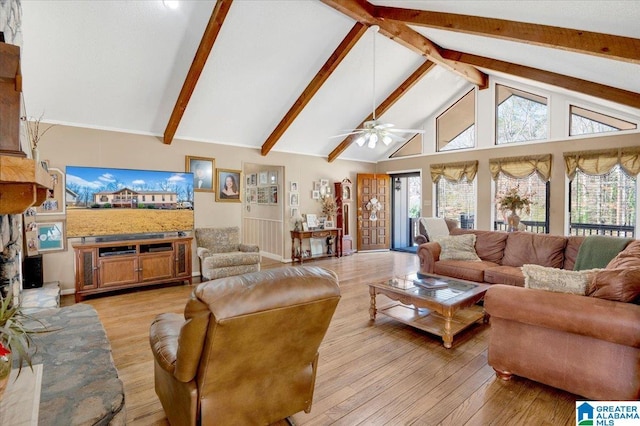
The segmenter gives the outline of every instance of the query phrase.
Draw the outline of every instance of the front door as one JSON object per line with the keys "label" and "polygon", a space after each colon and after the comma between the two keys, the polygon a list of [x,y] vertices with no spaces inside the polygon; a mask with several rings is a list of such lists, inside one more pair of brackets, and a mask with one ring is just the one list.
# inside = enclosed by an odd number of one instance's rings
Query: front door
{"label": "front door", "polygon": [[357,198],[358,214],[357,247],[358,251],[390,249],[390,217],[391,179],[388,175],[364,174],[357,174]]}

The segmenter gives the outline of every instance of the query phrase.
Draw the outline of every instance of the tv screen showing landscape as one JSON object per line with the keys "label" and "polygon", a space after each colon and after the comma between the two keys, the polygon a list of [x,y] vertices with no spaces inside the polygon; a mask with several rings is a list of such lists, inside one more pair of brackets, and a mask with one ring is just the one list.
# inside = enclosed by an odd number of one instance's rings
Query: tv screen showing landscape
{"label": "tv screen showing landscape", "polygon": [[65,200],[67,215],[67,237],[76,237],[166,233],[192,230],[194,225],[193,202],[193,173],[161,171],[74,166],[66,166],[66,187]]}

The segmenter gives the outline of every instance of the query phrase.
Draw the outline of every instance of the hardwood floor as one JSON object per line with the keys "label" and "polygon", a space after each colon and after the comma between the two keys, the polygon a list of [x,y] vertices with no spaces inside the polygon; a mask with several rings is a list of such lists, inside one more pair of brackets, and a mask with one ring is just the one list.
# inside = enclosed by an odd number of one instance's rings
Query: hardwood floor
{"label": "hardwood floor", "polygon": [[[517,425],[575,425],[575,402],[579,397],[541,384],[517,377],[508,382],[499,381],[487,363],[487,347],[491,325],[477,324],[454,338],[453,348],[446,350],[441,339],[380,315],[373,324],[369,320],[368,282],[414,271],[418,268],[417,255],[397,252],[358,253],[341,259],[330,258],[307,263],[336,271],[340,279],[342,297],[327,334],[320,348],[320,360],[311,414],[299,413],[292,417],[295,423],[301,425]],[[168,425],[163,410],[155,394],[153,378],[153,362],[148,340],[149,325],[156,315],[163,312],[182,312],[193,286],[185,285],[151,289],[85,300],[97,309],[112,345],[114,361],[125,386],[128,425]],[[266,259],[262,269],[284,266]],[[74,303],[70,297],[64,297],[63,304]]]}

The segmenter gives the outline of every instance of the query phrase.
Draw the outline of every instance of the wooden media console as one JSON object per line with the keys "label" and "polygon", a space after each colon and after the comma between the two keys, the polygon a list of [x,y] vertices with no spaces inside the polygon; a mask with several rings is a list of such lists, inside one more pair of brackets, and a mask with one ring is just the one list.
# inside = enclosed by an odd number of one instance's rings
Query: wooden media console
{"label": "wooden media console", "polygon": [[87,243],[74,244],[75,283],[76,287],[75,299],[78,303],[83,300],[85,296],[111,291],[165,283],[185,281],[192,283],[192,237],[176,237],[174,238],[160,238]]}

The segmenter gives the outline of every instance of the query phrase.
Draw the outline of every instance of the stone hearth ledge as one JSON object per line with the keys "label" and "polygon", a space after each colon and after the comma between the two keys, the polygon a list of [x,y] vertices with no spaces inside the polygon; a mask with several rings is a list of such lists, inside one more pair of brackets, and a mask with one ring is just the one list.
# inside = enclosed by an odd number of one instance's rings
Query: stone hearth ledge
{"label": "stone hearth ledge", "polygon": [[43,364],[42,386],[39,409],[39,426],[56,425],[125,425],[126,415],[123,384],[119,377],[112,358],[111,347],[102,324],[94,308],[85,304],[76,304],[71,306],[55,309],[46,309],[31,313],[32,317],[41,321],[45,326],[53,331],[34,334],[33,339],[38,349],[32,360],[34,364]]}

